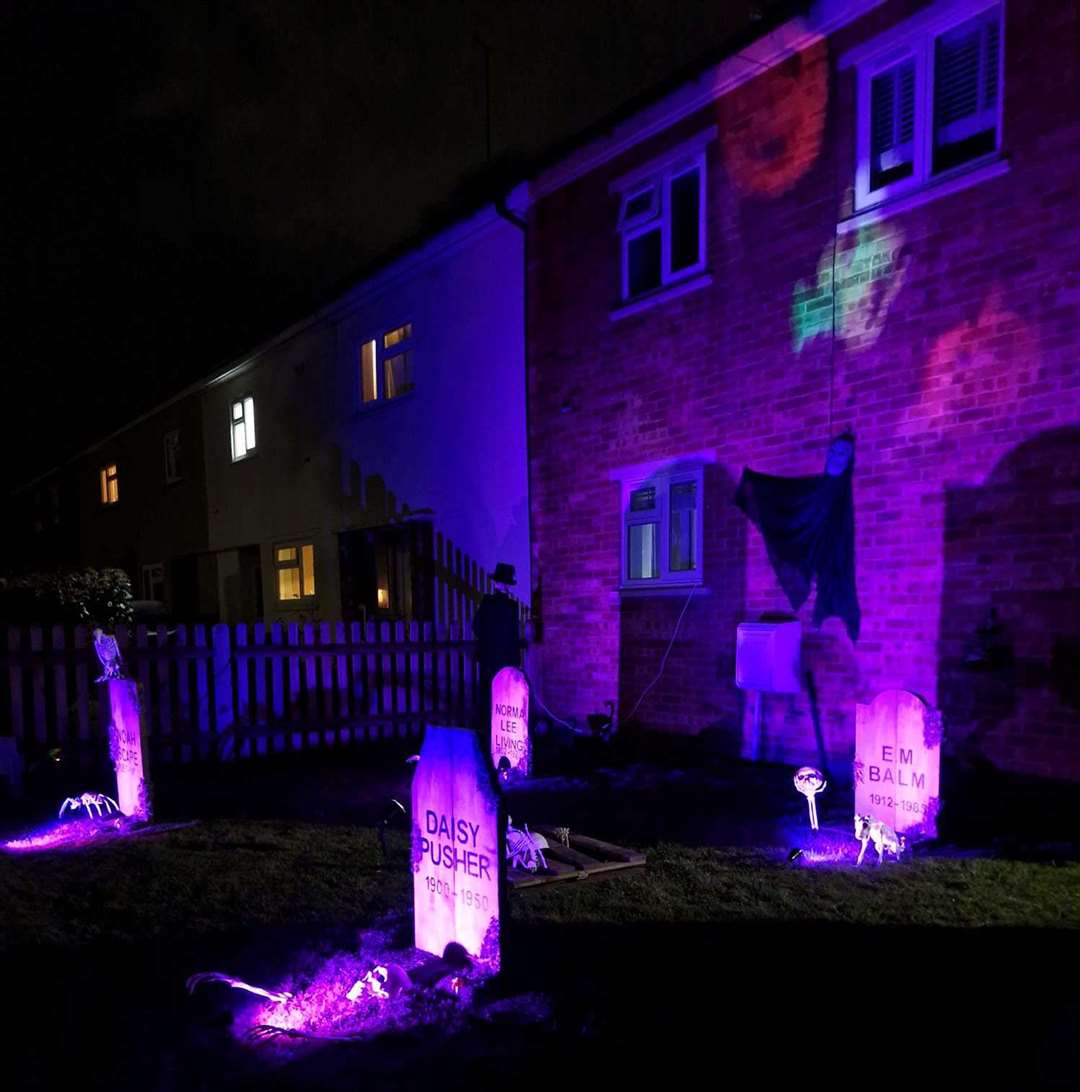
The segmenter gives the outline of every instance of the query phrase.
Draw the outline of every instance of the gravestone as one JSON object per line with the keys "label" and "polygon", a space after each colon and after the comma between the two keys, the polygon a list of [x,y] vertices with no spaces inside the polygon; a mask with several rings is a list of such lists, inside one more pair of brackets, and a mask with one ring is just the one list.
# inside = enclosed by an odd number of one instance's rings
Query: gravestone
{"label": "gravestone", "polygon": [[415,947],[441,957],[450,943],[460,944],[468,954],[497,971],[500,960],[499,934],[500,904],[505,865],[503,848],[505,832],[500,800],[491,765],[476,732],[465,728],[428,726],[412,785],[412,866],[414,877]]}
{"label": "gravestone", "polygon": [[139,701],[136,681],[125,678],[109,678],[106,683],[108,689],[111,715],[109,730],[110,757],[114,765],[117,782],[117,802],[121,814],[140,821],[149,822],[151,809],[144,764]]}
{"label": "gravestone", "polygon": [[882,691],[869,705],[856,705],[856,741],[854,771],[856,814],[869,814],[914,841],[936,837],[939,794],[941,716],[913,693],[900,690]]}
{"label": "gravestone", "polygon": [[524,672],[514,667],[509,666],[501,669],[495,676],[492,683],[491,704],[491,754],[494,768],[499,771],[501,758],[507,760],[512,774],[527,777],[531,771],[531,751],[529,735],[529,686]]}

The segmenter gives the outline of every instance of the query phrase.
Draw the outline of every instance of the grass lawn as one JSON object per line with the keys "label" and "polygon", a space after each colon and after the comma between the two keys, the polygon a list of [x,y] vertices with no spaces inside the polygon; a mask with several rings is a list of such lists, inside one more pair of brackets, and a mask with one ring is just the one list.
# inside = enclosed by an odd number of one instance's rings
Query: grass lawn
{"label": "grass lawn", "polygon": [[[90,942],[140,943],[161,936],[194,936],[274,925],[366,924],[386,912],[408,910],[411,880],[404,866],[405,839],[391,835],[392,862],[384,867],[374,829],[260,821],[211,821],[187,828],[76,851],[21,857],[0,856],[0,954],[22,946],[71,947]],[[913,859],[878,867],[819,869],[792,867],[781,850],[691,848],[664,843],[650,849],[648,867],[605,878],[524,890],[511,896],[511,915],[519,925],[669,925],[735,922],[814,923],[861,926],[1080,928],[1080,864],[1056,865],[989,859]]]}

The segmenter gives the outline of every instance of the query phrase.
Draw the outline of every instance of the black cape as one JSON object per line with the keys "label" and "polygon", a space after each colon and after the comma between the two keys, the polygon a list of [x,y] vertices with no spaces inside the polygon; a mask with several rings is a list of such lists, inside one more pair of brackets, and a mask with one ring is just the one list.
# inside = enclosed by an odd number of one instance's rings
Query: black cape
{"label": "black cape", "polygon": [[855,585],[853,481],[853,456],[844,473],[793,477],[774,476],[745,468],[733,500],[759,530],[766,543],[768,558],[794,611],[798,611],[808,598],[812,581],[816,578],[817,591],[812,622],[817,627],[828,617],[840,617],[852,642],[858,639],[861,615]]}

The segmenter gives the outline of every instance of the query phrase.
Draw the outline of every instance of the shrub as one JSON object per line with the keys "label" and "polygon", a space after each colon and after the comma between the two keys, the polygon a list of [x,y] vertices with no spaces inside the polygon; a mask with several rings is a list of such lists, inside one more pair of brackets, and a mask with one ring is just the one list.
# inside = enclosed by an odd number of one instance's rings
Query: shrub
{"label": "shrub", "polygon": [[130,623],[133,615],[131,583],[125,571],[116,568],[88,569],[65,573],[38,573],[20,577],[0,580],[0,619],[15,624],[83,624],[111,631],[119,624]]}

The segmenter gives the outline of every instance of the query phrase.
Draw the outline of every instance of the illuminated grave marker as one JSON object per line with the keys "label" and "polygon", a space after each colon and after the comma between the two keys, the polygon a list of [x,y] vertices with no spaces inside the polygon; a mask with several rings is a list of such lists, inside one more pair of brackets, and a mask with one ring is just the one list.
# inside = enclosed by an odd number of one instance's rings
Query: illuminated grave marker
{"label": "illuminated grave marker", "polygon": [[105,671],[97,681],[105,683],[109,694],[110,715],[109,732],[110,757],[114,765],[117,781],[117,802],[120,812],[126,817],[145,822],[150,821],[150,805],[143,755],[140,709],[136,682],[126,676],[115,638],[95,629],[94,636],[95,649]]}
{"label": "illuminated grave marker", "polygon": [[931,709],[916,695],[899,689],[881,692],[869,705],[856,705],[855,808],[856,815],[869,815],[890,827],[897,835],[906,834],[909,841],[936,837],[939,794],[941,723],[940,713]]}
{"label": "illuminated grave marker", "polygon": [[415,947],[441,957],[450,943],[458,943],[471,956],[498,970],[500,901],[504,863],[501,805],[491,765],[481,746],[480,737],[471,729],[428,726],[412,785],[412,865],[414,876],[414,909]]}
{"label": "illuminated grave marker", "polygon": [[509,666],[501,669],[495,676],[492,683],[491,706],[491,746],[492,762],[497,772],[500,768],[500,760],[505,758],[512,774],[527,777],[531,771],[531,752],[528,723],[529,713],[529,685],[524,673],[519,669]]}

